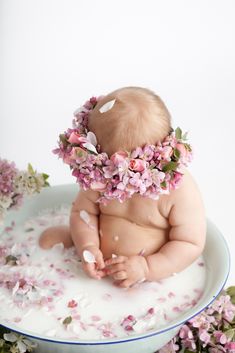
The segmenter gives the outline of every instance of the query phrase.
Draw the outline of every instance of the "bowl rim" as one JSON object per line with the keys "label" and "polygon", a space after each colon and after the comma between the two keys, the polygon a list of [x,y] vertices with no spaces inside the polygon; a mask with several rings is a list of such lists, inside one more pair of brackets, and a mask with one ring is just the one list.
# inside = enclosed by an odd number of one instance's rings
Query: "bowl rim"
{"label": "bowl rim", "polygon": [[[210,305],[214,302],[223,289],[229,276],[231,264],[231,257],[226,239],[218,228],[210,219],[211,218],[206,217],[207,223],[216,229],[217,234],[221,239],[226,250],[226,257],[227,261],[226,266],[224,272],[224,279],[220,286],[217,290],[217,293],[213,295],[211,300],[204,304],[199,310],[192,308],[188,311],[183,314],[181,320],[176,323],[174,319],[172,323],[173,324],[169,324],[163,328],[156,330],[152,329],[146,333],[134,334],[130,336],[115,338],[109,338],[97,340],[77,340],[54,338],[53,339],[43,335],[36,335],[32,332],[27,330],[20,330],[16,325],[12,324],[9,325],[4,323],[4,324],[0,322],[0,327],[2,327],[12,331],[31,338],[37,340],[53,343],[68,345],[88,346],[90,345],[94,346],[107,345],[112,345],[134,341],[136,341],[155,336],[157,336],[175,329],[179,328],[187,321],[198,315]],[[56,185],[44,190],[44,192],[56,188],[70,187],[75,186],[72,184],[66,184],[62,185]],[[188,317],[188,313],[192,312]],[[40,195],[35,195],[36,197]]]}

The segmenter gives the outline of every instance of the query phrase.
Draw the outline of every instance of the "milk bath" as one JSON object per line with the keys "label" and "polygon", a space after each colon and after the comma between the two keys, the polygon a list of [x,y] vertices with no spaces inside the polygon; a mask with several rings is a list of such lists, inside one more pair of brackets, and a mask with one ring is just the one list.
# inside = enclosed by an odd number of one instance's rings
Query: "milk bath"
{"label": "milk bath", "polygon": [[38,241],[40,235],[43,230],[51,225],[68,224],[70,208],[68,206],[45,210],[35,217],[28,220],[23,224],[13,224],[2,232],[0,239],[0,296],[1,306],[0,317],[2,324],[14,323],[20,329],[24,329],[33,333],[45,335],[49,337],[79,339],[103,339],[113,337],[123,337],[163,327],[194,306],[202,295],[206,279],[206,272],[203,257],[198,258],[192,265],[180,273],[175,273],[169,278],[156,282],[144,282],[127,289],[122,289],[114,286],[111,279],[107,278],[96,280],[87,277],[83,271],[74,247],[69,249],[64,249],[62,244],[58,244],[49,250],[43,250],[39,248]]}

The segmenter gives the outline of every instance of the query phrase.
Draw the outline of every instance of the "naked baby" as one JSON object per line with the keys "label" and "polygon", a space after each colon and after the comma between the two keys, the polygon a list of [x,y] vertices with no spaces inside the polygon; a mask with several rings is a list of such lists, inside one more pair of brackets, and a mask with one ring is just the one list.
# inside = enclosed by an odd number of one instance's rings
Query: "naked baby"
{"label": "naked baby", "polygon": [[73,127],[60,136],[59,148],[54,151],[70,167],[80,186],[78,194],[71,208],[70,225],[53,227],[45,230],[40,238],[40,246],[46,249],[61,241],[66,248],[74,245],[81,260],[84,271],[92,278],[99,279],[105,276],[112,276],[116,285],[126,288],[143,281],[156,281],[170,276],[183,270],[201,255],[205,244],[206,230],[205,210],[200,192],[196,183],[186,168],[192,157],[191,147],[186,141],[186,137],[179,128],[172,130],[170,115],[164,103],[155,93],[147,89],[138,87],[125,87],[98,98],[93,97],[74,113]]}

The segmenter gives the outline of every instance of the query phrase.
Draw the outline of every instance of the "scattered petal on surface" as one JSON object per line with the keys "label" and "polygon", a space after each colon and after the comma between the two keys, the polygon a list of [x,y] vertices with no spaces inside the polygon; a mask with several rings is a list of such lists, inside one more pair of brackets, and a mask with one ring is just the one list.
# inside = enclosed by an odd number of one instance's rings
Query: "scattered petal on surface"
{"label": "scattered petal on surface", "polygon": [[[0,261],[2,265],[0,272],[0,300],[3,308],[7,308],[10,316],[6,318],[19,327],[24,326],[26,322],[35,320],[41,314],[45,321],[45,327],[40,317],[40,327],[42,331],[37,333],[51,337],[81,339],[87,339],[91,336],[98,339],[129,336],[138,332],[146,332],[153,328],[158,328],[173,320],[183,312],[187,310],[197,303],[202,283],[193,281],[191,288],[181,292],[173,285],[180,280],[180,273],[176,279],[170,278],[171,286],[167,286],[167,281],[162,281],[151,283],[142,278],[131,290],[123,291],[115,288],[109,278],[98,281],[90,279],[84,272],[78,258],[75,248],[64,249],[62,244],[58,244],[46,252],[38,248],[37,237],[46,227],[68,223],[69,212],[65,214],[47,210],[36,219],[26,221],[21,230],[15,229],[9,234],[3,234],[0,240]],[[5,259],[10,254],[15,256],[17,265],[5,265]],[[84,209],[85,217],[82,211],[81,219],[90,227],[90,216]],[[130,298],[136,295],[138,299],[138,293],[142,293],[141,301],[137,299],[140,310]],[[195,265],[195,272],[202,274],[206,269],[198,265],[199,258]],[[28,228],[34,228],[28,235],[24,230]],[[22,340],[23,344],[20,349],[25,350],[26,341]],[[125,325],[120,325],[125,317]],[[116,254],[112,254],[112,258],[118,257]],[[89,282],[91,286],[91,292],[89,292]],[[114,232],[113,240],[117,239]],[[101,228],[99,233],[103,235]],[[200,278],[200,275],[193,278]],[[113,309],[112,318],[110,315]],[[144,254],[144,249],[140,252]],[[120,306],[120,302],[125,304]],[[131,311],[133,315],[128,315]],[[4,322],[4,318],[0,318]]]}
{"label": "scattered petal on surface", "polygon": [[144,247],[139,253],[138,255],[141,256],[143,256],[146,250]]}

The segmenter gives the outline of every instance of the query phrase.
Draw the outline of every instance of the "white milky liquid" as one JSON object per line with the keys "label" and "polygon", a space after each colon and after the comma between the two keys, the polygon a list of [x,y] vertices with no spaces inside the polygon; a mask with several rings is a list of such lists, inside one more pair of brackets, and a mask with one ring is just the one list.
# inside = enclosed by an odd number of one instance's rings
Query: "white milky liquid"
{"label": "white milky liquid", "polygon": [[206,276],[203,258],[201,257],[185,270],[166,279],[158,282],[145,282],[128,289],[122,289],[114,286],[109,278],[98,280],[91,279],[84,274],[74,248],[64,249],[61,243],[48,250],[42,250],[38,245],[38,240],[42,231],[49,226],[60,224],[68,224],[69,208],[59,208],[47,210],[24,224],[5,229],[0,238],[0,300],[1,304],[0,323],[13,323],[21,329],[25,329],[37,334],[42,334],[50,337],[80,339],[103,339],[109,337],[124,337],[128,335],[145,332],[154,328],[161,328],[196,304],[203,292]]}

